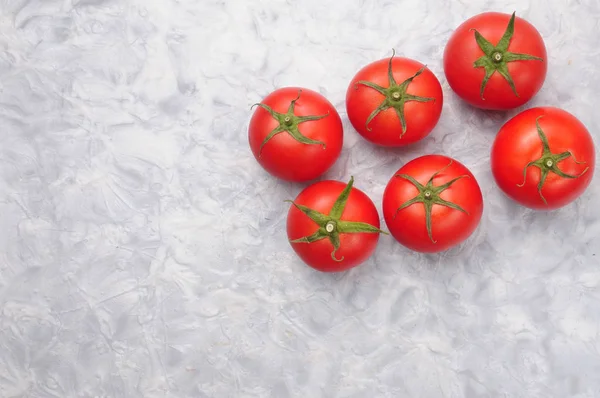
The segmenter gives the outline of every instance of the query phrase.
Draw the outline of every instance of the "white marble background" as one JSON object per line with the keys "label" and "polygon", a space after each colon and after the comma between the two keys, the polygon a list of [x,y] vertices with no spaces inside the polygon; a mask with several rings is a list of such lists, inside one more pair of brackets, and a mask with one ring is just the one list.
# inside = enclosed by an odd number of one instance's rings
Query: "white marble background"
{"label": "white marble background", "polygon": [[[483,113],[463,105],[450,91],[440,66],[443,48],[453,28],[472,15],[486,10],[513,12],[528,19],[543,33],[549,52],[549,74],[541,92],[530,105],[558,105],[580,117],[599,143],[600,48],[598,44],[600,9],[599,0],[348,0],[0,0],[0,397],[100,397],[355,397],[500,397],[529,398],[600,397],[600,189],[598,176],[582,199],[557,212],[537,214],[507,201],[492,181],[488,160],[490,145],[499,126],[518,111],[502,114]],[[387,180],[399,166],[419,155],[436,152],[455,157],[472,169],[483,188],[486,206],[481,226],[465,245],[441,255],[411,254],[389,237],[382,237],[376,253],[365,265],[344,274],[324,275],[310,270],[295,257],[285,238],[286,199],[292,199],[304,186],[281,182],[265,174],[249,152],[246,129],[252,104],[285,84],[315,89],[329,98],[341,113],[346,131],[342,156],[325,178],[347,180],[351,174],[381,209],[381,197]],[[344,109],[345,90],[354,73],[368,62],[389,56],[392,49],[428,64],[443,84],[446,101],[438,128],[424,142],[406,150],[380,150],[362,140],[349,124]]]}

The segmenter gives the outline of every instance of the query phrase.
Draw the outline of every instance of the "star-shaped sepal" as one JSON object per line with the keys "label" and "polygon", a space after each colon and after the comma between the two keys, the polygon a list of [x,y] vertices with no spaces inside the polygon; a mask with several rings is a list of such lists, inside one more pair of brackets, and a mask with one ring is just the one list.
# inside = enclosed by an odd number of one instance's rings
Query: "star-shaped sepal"
{"label": "star-shaped sepal", "polygon": [[309,244],[324,239],[329,239],[334,248],[331,254],[333,260],[339,262],[343,261],[345,257],[337,258],[335,253],[340,247],[340,235],[352,233],[387,233],[368,223],[348,221],[341,220],[348,199],[353,186],[354,179],[352,176],[349,182],[336,200],[332,208],[327,215],[290,200],[286,201],[291,203],[306,215],[319,226],[318,230],[311,235],[289,241],[292,243],[305,243]]}
{"label": "star-shaped sepal", "polygon": [[523,187],[526,182],[527,171],[529,167],[534,166],[540,169],[541,175],[537,188],[539,194],[544,203],[547,204],[546,200],[542,193],[542,189],[549,173],[553,173],[563,178],[575,179],[580,177],[586,173],[589,169],[587,166],[579,175],[573,175],[565,173],[558,167],[558,163],[570,157],[573,157],[573,161],[578,164],[586,164],[586,162],[576,160],[570,151],[565,151],[561,153],[554,153],[551,151],[547,137],[541,127],[539,121],[543,116],[536,117],[536,125],[538,136],[542,143],[542,155],[536,160],[529,162],[523,169],[523,184],[517,184],[518,187]]}
{"label": "star-shaped sepal", "polygon": [[298,90],[298,97],[292,100],[286,113],[279,113],[275,111],[268,105],[260,103],[255,104],[251,107],[259,106],[266,110],[272,117],[278,121],[279,125],[267,135],[261,144],[259,151],[259,158],[261,157],[263,148],[273,137],[281,133],[286,132],[297,141],[304,144],[321,145],[324,150],[326,148],[326,144],[321,141],[311,139],[305,136],[300,132],[299,127],[300,124],[306,122],[319,120],[329,116],[329,111],[326,115],[296,116],[295,113],[295,107],[296,103],[300,98],[302,90]]}
{"label": "star-shaped sepal", "polygon": [[402,204],[395,212],[394,220],[400,211],[414,204],[422,203],[425,209],[426,225],[427,232],[430,239],[433,243],[438,243],[433,239],[432,228],[432,209],[434,205],[439,205],[444,206],[469,214],[468,212],[458,205],[452,202],[444,200],[440,196],[442,192],[449,188],[457,181],[468,176],[463,174],[440,186],[434,186],[433,181],[436,177],[451,165],[452,161],[448,165],[433,174],[425,185],[423,185],[409,175],[403,174],[397,174],[395,177],[401,178],[407,180],[416,187],[419,193],[413,198]]}
{"label": "star-shaped sepal", "polygon": [[356,85],[361,84],[371,88],[377,91],[385,97],[383,101],[369,116],[366,122],[366,126],[367,130],[371,131],[369,125],[374,118],[380,113],[391,108],[394,109],[400,122],[402,131],[399,137],[403,137],[407,130],[407,125],[404,110],[405,104],[410,101],[425,102],[435,101],[435,98],[417,96],[407,93],[408,88],[415,78],[422,74],[426,69],[425,65],[413,75],[398,85],[393,75],[392,64],[395,53],[395,49],[392,56],[389,61],[388,68],[388,77],[389,83],[387,88],[382,87],[374,83],[367,81],[358,81]]}
{"label": "star-shaped sepal", "polygon": [[481,83],[480,92],[481,98],[484,99],[484,91],[489,80],[496,71],[507,81],[515,95],[519,97],[516,87],[508,69],[508,62],[533,60],[538,61],[544,61],[542,58],[528,54],[517,53],[509,52],[508,49],[512,38],[514,34],[515,13],[513,12],[506,29],[502,37],[495,47],[475,29],[470,29],[474,31],[475,39],[479,47],[485,54],[474,62],[474,68],[485,68],[485,75]]}

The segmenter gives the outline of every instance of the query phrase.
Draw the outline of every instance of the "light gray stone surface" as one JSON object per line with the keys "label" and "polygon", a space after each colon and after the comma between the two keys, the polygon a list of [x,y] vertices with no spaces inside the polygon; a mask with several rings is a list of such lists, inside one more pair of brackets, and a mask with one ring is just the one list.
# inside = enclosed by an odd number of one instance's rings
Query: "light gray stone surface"
{"label": "light gray stone surface", "polygon": [[[548,105],[564,107],[585,123],[598,143],[600,123],[598,104],[600,51],[598,43],[600,4],[597,0],[467,1],[435,0],[303,0],[0,0],[0,397],[275,397],[469,397],[600,397],[600,217],[598,177],[580,200],[558,212],[537,214],[507,201],[492,181],[488,159],[493,136],[502,123],[518,112],[484,113],[464,105],[450,92],[441,67],[442,50],[453,28],[472,15],[489,10],[513,12],[531,21],[543,34],[549,53],[549,73],[541,93],[527,106]],[[334,103],[344,120],[345,140],[341,158],[324,178],[347,180],[351,174],[381,210],[381,197],[389,176],[408,160],[427,153],[442,153],[459,159],[476,174],[485,196],[485,212],[479,229],[463,246],[438,256],[411,253],[387,237],[382,237],[375,255],[365,265],[344,274],[324,275],[310,270],[293,254],[285,236],[286,199],[292,199],[305,185],[275,181],[260,168],[249,151],[246,132],[251,106],[273,90],[291,84],[319,91]],[[366,143],[349,125],[344,108],[345,90],[354,73],[369,62],[389,56],[392,50],[428,64],[444,86],[445,102],[441,121],[430,137],[408,150],[383,150]]]}

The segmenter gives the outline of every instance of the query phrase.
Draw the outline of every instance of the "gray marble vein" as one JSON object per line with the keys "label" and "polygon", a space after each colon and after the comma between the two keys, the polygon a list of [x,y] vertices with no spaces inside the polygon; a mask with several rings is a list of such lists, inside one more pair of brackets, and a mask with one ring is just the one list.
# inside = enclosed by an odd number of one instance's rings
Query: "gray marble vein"
{"label": "gray marble vein", "polygon": [[[452,30],[468,17],[487,10],[513,12],[531,21],[543,34],[549,53],[549,71],[543,90],[526,106],[557,105],[577,115],[600,143],[598,103],[600,50],[598,44],[600,4],[597,0],[348,0],[0,0],[0,398],[104,397],[285,397],[600,398],[600,176],[574,204],[552,213],[532,212],[507,200],[493,182],[488,159],[490,145],[499,126],[522,109],[501,113],[481,112],[464,105],[451,91],[443,75],[441,56]],[[342,274],[325,275],[309,269],[294,255],[285,236],[286,199],[293,199],[306,184],[291,184],[269,177],[252,157],[246,137],[251,105],[277,88],[290,85],[312,88],[329,98],[344,120],[345,140],[341,158],[323,178],[346,180],[354,174],[356,186],[371,195],[381,215],[381,197],[389,177],[404,163],[425,153],[443,153],[461,160],[477,176],[486,200],[481,226],[466,243],[445,253],[427,256],[411,252],[384,236],[372,258],[362,266]],[[440,123],[425,141],[404,150],[385,150],[369,144],[352,129],[343,106],[347,84],[360,67],[391,54],[391,49],[427,64],[443,84],[445,103]]]}

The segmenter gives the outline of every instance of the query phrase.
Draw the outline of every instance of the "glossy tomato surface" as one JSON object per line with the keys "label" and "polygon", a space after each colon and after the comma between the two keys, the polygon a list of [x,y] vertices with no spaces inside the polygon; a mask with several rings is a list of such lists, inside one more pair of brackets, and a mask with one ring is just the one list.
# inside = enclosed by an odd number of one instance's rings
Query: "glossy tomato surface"
{"label": "glossy tomato surface", "polygon": [[443,94],[441,86],[436,76],[420,62],[408,58],[398,57],[392,57],[392,69],[394,79],[398,85],[417,74],[421,69],[426,68],[406,86],[406,94],[431,99],[427,101],[405,101],[402,107],[405,119],[406,131],[403,130],[401,121],[395,108],[391,107],[380,112],[368,122],[369,117],[387,99],[385,95],[373,88],[359,82],[364,81],[369,82],[384,88],[390,88],[390,83],[388,75],[390,59],[384,59],[371,63],[360,70],[351,81],[347,90],[346,99],[346,106],[349,119],[355,130],[363,137],[370,142],[381,146],[396,147],[409,145],[421,140],[430,134],[438,122],[440,117],[443,105]]}
{"label": "glossy tomato surface", "polygon": [[[383,196],[383,210],[385,222],[390,232],[399,243],[417,252],[440,252],[451,248],[466,240],[476,229],[481,219],[483,211],[483,198],[479,185],[472,173],[460,162],[443,155],[425,155],[409,162],[399,169],[389,181]],[[425,187],[432,177],[431,183],[434,190],[456,179],[450,186],[439,194],[440,199],[461,207],[465,212],[440,204],[433,204],[431,208],[431,237],[427,229],[425,204],[421,202],[411,204],[403,209],[397,210],[403,205],[420,194],[419,189],[410,181],[396,175],[407,175]]]}
{"label": "glossy tomato surface", "polygon": [[[567,205],[583,194],[592,181],[595,168],[595,150],[592,138],[585,126],[571,113],[556,107],[538,107],[526,110],[518,114],[503,125],[495,138],[491,152],[491,167],[494,178],[501,190],[509,197],[524,206],[535,209],[553,210]],[[540,191],[538,187],[542,176],[542,169],[534,165],[527,167],[530,162],[547,159],[544,163],[563,153],[563,160],[551,162],[557,168],[559,173],[565,173],[576,178],[563,177],[549,169]],[[553,155],[544,154],[544,145],[538,129],[538,125],[547,140],[549,150]]]}
{"label": "glossy tomato surface", "polygon": [[292,102],[297,99],[293,113],[296,117],[325,116],[318,120],[308,120],[296,124],[296,132],[306,139],[314,141],[314,143],[307,143],[299,141],[286,130],[276,134],[265,143],[265,139],[275,130],[282,125],[269,111],[260,106],[256,107],[249,126],[249,143],[253,154],[262,167],[272,175],[287,181],[302,182],[316,179],[327,171],[335,162],[340,155],[343,143],[343,131],[341,118],[332,104],[323,95],[305,88],[289,87],[276,90],[263,99],[262,104],[267,106],[279,114],[286,114]]}
{"label": "glossy tomato surface", "polygon": [[[306,264],[315,269],[325,272],[336,272],[348,270],[359,265],[368,259],[375,251],[380,235],[376,233],[341,233],[339,237],[340,245],[335,255],[340,261],[333,260],[331,253],[335,249],[330,240],[324,239],[310,243],[291,243],[293,249]],[[318,182],[305,188],[297,197],[294,202],[325,214],[329,214],[334,204],[346,186],[343,182],[327,180]],[[370,198],[362,191],[356,188],[352,188],[344,210],[341,216],[341,220],[367,223],[377,228],[380,228],[380,219],[376,207]],[[287,234],[290,241],[314,234],[320,227],[297,207],[291,206],[287,218]]]}
{"label": "glossy tomato surface", "polygon": [[500,42],[507,28],[511,15],[497,12],[487,12],[472,17],[459,26],[451,36],[445,48],[443,59],[444,71],[449,84],[454,92],[466,102],[478,108],[496,110],[503,110],[512,109],[523,105],[539,92],[545,80],[547,72],[547,51],[542,37],[536,28],[529,22],[517,16],[514,21],[514,32],[507,50],[512,53],[525,54],[541,58],[543,60],[520,60],[506,63],[508,72],[512,78],[517,95],[513,90],[507,80],[497,71],[493,73],[486,84],[482,99],[481,90],[482,82],[486,74],[484,68],[474,67],[474,63],[483,56],[484,52],[477,43],[474,30],[478,31],[491,44],[495,46]]}

